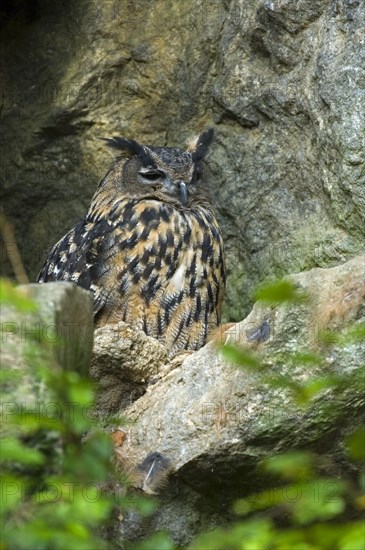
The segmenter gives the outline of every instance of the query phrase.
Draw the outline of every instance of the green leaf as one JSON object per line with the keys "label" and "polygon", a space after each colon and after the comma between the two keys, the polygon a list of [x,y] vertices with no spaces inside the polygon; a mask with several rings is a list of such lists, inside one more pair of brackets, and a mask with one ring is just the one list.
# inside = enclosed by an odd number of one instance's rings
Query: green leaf
{"label": "green leaf", "polygon": [[270,547],[270,543],[273,537],[273,531],[272,522],[267,519],[260,519],[256,520],[249,520],[245,522],[233,524],[228,529],[217,528],[212,531],[199,536],[188,546],[189,550],[227,550],[229,547],[229,550],[265,550]]}
{"label": "green leaf", "polygon": [[294,303],[304,303],[307,299],[302,290],[298,289],[297,285],[287,280],[278,280],[261,287],[256,291],[255,299],[264,302],[272,304],[280,304],[285,302]]}
{"label": "green leaf", "polygon": [[307,479],[312,473],[314,458],[312,453],[304,451],[294,451],[275,456],[267,459],[262,462],[261,466],[265,472],[279,476],[283,479],[299,480]]}
{"label": "green leaf", "polygon": [[315,397],[321,392],[331,387],[336,386],[338,380],[334,377],[328,376],[323,376],[319,377],[313,378],[306,383],[301,386],[301,390],[297,397],[298,404],[306,404]]}
{"label": "green leaf", "polygon": [[286,502],[292,509],[294,521],[303,525],[317,521],[329,520],[338,516],[345,510],[345,503],[343,498],[344,484],[341,480],[319,479],[314,479],[306,484],[300,484],[288,486],[285,491]]}
{"label": "green leaf", "polygon": [[132,546],[133,550],[174,550],[175,546],[172,542],[170,537],[167,533],[163,532],[158,532],[153,535],[146,540],[143,541]]}
{"label": "green leaf", "polygon": [[235,514],[243,516],[246,515],[252,511],[252,506],[248,499],[240,499],[236,501],[235,502],[233,506],[233,510]]}
{"label": "green leaf", "polygon": [[6,512],[15,508],[16,506],[20,506],[24,499],[24,491],[25,485],[23,481],[19,477],[12,475],[7,475],[2,472],[0,483],[0,487],[1,511],[3,515]]}
{"label": "green leaf", "polygon": [[290,354],[288,358],[289,362],[296,366],[303,366],[310,365],[317,366],[323,364],[323,357],[317,353],[305,352],[295,352]]}
{"label": "green leaf", "polygon": [[347,439],[346,444],[347,442],[348,451],[350,455],[353,459],[361,461],[365,459],[365,426],[359,426]]}
{"label": "green leaf", "polygon": [[305,536],[301,530],[291,530],[287,530],[277,531],[274,536],[273,548],[282,550],[319,550],[318,545],[313,545],[306,541]]}
{"label": "green leaf", "polygon": [[244,367],[250,370],[258,370],[262,369],[262,365],[260,362],[252,353],[233,345],[228,344],[221,347],[221,351],[224,358],[231,363],[235,364],[235,365]]}
{"label": "green leaf", "polygon": [[365,526],[364,522],[354,522],[353,524],[348,525],[347,532],[342,536],[338,542],[338,546],[339,550],[364,550],[365,532]]}
{"label": "green leaf", "polygon": [[1,304],[8,306],[13,307],[22,312],[32,312],[37,311],[38,307],[34,300],[29,297],[26,292],[25,288],[20,289],[14,285],[9,279],[0,278],[0,300]]}
{"label": "green leaf", "polygon": [[11,461],[23,464],[36,465],[41,465],[44,461],[44,456],[38,451],[27,446],[14,437],[8,437],[1,440],[1,460]]}
{"label": "green leaf", "polygon": [[151,515],[155,512],[158,507],[158,503],[156,499],[149,497],[145,497],[141,496],[135,501],[134,505],[135,509],[139,511],[142,515],[147,517]]}
{"label": "green leaf", "polygon": [[234,508],[235,513],[240,514],[245,514],[249,511],[253,511],[269,509],[274,507],[282,502],[284,498],[281,488],[270,488],[270,489],[256,493],[249,494],[245,499],[240,499],[235,503]]}

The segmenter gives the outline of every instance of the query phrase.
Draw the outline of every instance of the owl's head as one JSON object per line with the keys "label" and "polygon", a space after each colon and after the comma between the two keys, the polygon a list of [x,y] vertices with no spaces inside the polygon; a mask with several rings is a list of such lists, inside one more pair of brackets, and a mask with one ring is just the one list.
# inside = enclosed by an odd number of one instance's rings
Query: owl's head
{"label": "owl's head", "polygon": [[134,196],[148,197],[152,196],[166,201],[186,205],[196,201],[196,198],[206,197],[206,171],[202,160],[206,154],[213,137],[213,130],[209,129],[204,132],[185,150],[168,147],[158,147],[141,144],[134,140],[125,139],[121,137],[105,138],[109,146],[121,151],[121,157],[117,161],[113,175],[114,183],[119,179],[120,191],[132,192]]}

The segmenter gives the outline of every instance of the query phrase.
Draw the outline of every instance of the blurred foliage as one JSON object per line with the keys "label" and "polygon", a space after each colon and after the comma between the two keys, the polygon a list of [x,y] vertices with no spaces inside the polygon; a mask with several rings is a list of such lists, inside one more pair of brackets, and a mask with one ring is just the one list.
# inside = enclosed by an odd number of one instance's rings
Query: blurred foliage
{"label": "blurred foliage", "polygon": [[0,295],[1,303],[2,307],[6,305],[14,307],[19,311],[24,312],[31,312],[37,310],[37,304],[32,300],[26,296],[26,294],[16,287],[13,284],[10,280],[4,279],[0,279]]}
{"label": "blurred foliage", "polygon": [[158,532],[151,536],[147,539],[141,542],[135,544],[131,546],[131,550],[175,550],[176,547],[171,540],[170,536],[165,532]]}
{"label": "blurred foliage", "polygon": [[[357,426],[343,443],[349,462],[356,463],[360,474],[356,483],[351,477],[344,479],[321,477],[321,458],[309,451],[295,450],[270,457],[258,465],[258,471],[277,481],[271,488],[252,494],[234,503],[234,512],[243,518],[227,528],[219,528],[201,535],[189,546],[190,550],[363,550],[365,546],[365,524],[362,518],[365,511],[365,426]],[[290,392],[298,405],[308,408],[323,392],[347,390],[354,387],[352,373],[316,375],[305,381],[294,381],[291,374],[277,374],[271,365],[263,364],[261,357],[249,350],[230,345],[222,347],[223,356],[238,367],[258,374],[258,382],[281,388]],[[278,281],[258,290],[256,298],[273,305],[284,303],[306,303],[306,297],[289,281]],[[323,333],[322,343],[342,347],[365,342],[365,324],[356,323],[342,332],[329,334]],[[318,351],[310,351],[286,352],[282,358],[289,370],[300,366],[317,367],[325,364],[325,356]],[[357,389],[364,389],[364,376],[360,382],[356,377]]]}
{"label": "blurred foliage", "polygon": [[[132,506],[146,516],[156,511],[156,500],[148,498],[129,498],[126,489],[120,495],[100,489],[111,481],[112,445],[108,436],[100,430],[91,414],[94,386],[75,372],[64,371],[39,359],[38,349],[29,342],[28,360],[37,364],[38,372],[50,395],[49,404],[43,413],[36,410],[25,415],[15,407],[2,417],[2,476],[1,549],[71,550],[108,548],[108,543],[99,533],[107,526],[116,505],[121,513]],[[236,501],[233,508],[238,520],[228,527],[215,529],[196,538],[187,548],[194,550],[359,550],[364,548],[365,534],[364,522],[358,519],[365,510],[365,475],[363,470],[357,481],[322,476],[321,458],[309,451],[293,450],[284,454],[274,455],[258,465],[258,471],[273,481],[271,487]],[[288,375],[276,373],[251,351],[228,345],[221,349],[226,358],[240,368],[257,373],[263,383],[291,392],[298,405],[308,407],[325,392],[351,387],[351,375],[327,374],[298,382]],[[257,297],[272,304],[305,302],[305,297],[286,281],[260,290]],[[365,462],[365,426],[354,426],[353,433],[342,443],[348,457],[361,470]],[[304,365],[309,368],[324,364],[324,351],[299,351],[283,357],[289,369]],[[136,550],[173,550],[175,546],[166,532],[159,532],[145,540],[129,546]],[[36,310],[34,305],[5,282],[3,294],[4,303],[24,312]],[[331,339],[331,345],[344,346],[361,342],[364,337],[364,326],[357,324]],[[7,372],[2,379],[8,380],[15,373]],[[126,480],[121,480],[121,485],[127,486]]]}
{"label": "blurred foliage", "polygon": [[[2,365],[2,389],[3,397],[1,421],[1,541],[0,550],[54,550],[91,550],[109,548],[108,543],[101,535],[102,529],[107,529],[112,513],[117,511],[122,514],[133,506],[141,514],[148,515],[156,508],[155,500],[128,495],[128,481],[116,472],[113,466],[113,448],[110,436],[100,429],[92,413],[94,394],[93,383],[76,372],[63,370],[55,363],[54,354],[44,353],[50,344],[29,337],[22,343],[20,352],[32,366],[32,376],[41,381],[45,401],[39,402],[36,398],[26,403],[21,402],[25,396],[19,395],[19,401],[7,390],[19,382],[19,372],[9,366]],[[1,304],[23,314],[37,311],[36,304],[8,281],[1,281]],[[9,322],[4,331],[9,332]],[[9,403],[9,395],[14,399]],[[117,484],[120,490],[115,492]]]}
{"label": "blurred foliage", "polygon": [[280,279],[282,280],[276,280],[259,287],[255,294],[255,301],[261,301],[273,305],[285,303],[303,303],[307,302],[307,297],[302,289],[288,280]]}

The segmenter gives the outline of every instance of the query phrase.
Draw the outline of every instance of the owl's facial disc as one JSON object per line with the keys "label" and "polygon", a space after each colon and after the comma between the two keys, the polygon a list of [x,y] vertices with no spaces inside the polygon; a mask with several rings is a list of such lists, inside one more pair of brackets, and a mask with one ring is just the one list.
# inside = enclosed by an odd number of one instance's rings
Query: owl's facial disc
{"label": "owl's facial disc", "polygon": [[169,195],[173,195],[177,196],[182,204],[186,204],[188,200],[188,189],[186,184],[183,180],[174,181],[163,171],[151,166],[146,167],[142,167],[139,172],[139,178],[141,183],[147,185],[152,185],[160,187],[162,191]]}

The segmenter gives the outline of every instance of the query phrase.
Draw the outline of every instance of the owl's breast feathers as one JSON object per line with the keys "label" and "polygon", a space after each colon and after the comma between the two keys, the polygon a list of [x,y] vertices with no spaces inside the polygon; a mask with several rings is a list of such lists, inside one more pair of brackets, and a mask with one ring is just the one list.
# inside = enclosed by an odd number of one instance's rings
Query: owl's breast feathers
{"label": "owl's breast feathers", "polygon": [[173,352],[183,349],[197,349],[206,343],[207,336],[220,322],[221,308],[225,283],[223,245],[218,225],[213,212],[208,205],[187,209],[179,209],[170,204],[151,199],[128,199],[116,200],[108,209],[91,208],[86,219],[79,223],[54,246],[39,277],[39,283],[54,280],[68,280],[94,292],[94,311],[98,325],[123,320],[145,331],[148,335],[158,338]]}

